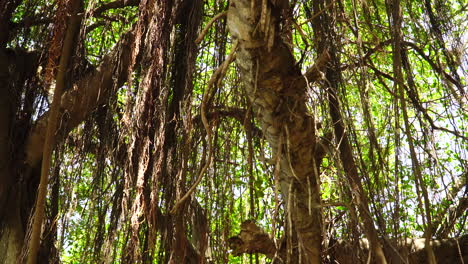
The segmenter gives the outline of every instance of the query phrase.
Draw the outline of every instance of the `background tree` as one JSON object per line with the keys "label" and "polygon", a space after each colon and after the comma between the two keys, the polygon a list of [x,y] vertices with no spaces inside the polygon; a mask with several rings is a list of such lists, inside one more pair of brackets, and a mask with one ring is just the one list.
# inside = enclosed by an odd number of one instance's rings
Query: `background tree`
{"label": "background tree", "polygon": [[[153,0],[79,1],[78,11],[71,10],[71,0],[41,1],[0,0],[0,251],[0,263],[16,263],[27,257],[39,180],[44,149],[53,148],[47,198],[37,263],[267,263],[366,262],[369,256],[375,263],[428,263],[433,253],[437,262],[456,263],[467,257],[467,120],[467,5],[462,1],[332,1],[249,1]],[[64,83],[53,142],[45,141],[47,128],[52,122],[52,98]],[[424,237],[422,251],[404,244],[404,238]],[[74,22],[79,30],[72,34],[74,46],[66,48],[66,32]],[[430,247],[430,239],[440,240],[440,246]],[[71,54],[68,64],[61,63],[67,51]],[[367,238],[371,247],[364,247],[362,238]],[[67,69],[61,82],[60,67]]]}

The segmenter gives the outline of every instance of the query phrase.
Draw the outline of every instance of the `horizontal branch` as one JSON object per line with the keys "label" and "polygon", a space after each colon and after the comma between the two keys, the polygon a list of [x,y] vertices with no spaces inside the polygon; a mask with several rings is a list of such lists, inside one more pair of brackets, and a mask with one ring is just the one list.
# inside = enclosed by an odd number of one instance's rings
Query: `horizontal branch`
{"label": "horizontal branch", "polygon": [[[211,111],[206,114],[208,120],[215,119],[231,117],[237,121],[242,125],[244,125],[244,121],[247,114],[247,110],[242,108],[226,108],[222,109],[218,108]],[[252,122],[251,122],[250,126],[251,130],[252,128],[253,136],[257,138],[261,138],[263,137],[263,133],[261,129]],[[193,117],[193,122],[198,123],[201,125],[201,115],[197,115]]]}
{"label": "horizontal branch", "polygon": [[232,251],[233,256],[239,256],[245,253],[258,253],[266,255],[269,258],[273,258],[277,252],[274,241],[270,238],[266,232],[265,232],[251,220],[246,220],[241,225],[241,230],[239,234],[228,239],[228,244]]}

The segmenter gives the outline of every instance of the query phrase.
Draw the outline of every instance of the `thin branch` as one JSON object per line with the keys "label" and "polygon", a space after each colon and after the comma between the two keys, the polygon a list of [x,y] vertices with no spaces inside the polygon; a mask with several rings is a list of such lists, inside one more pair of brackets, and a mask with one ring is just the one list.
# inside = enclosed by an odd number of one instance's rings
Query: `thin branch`
{"label": "thin branch", "polygon": [[316,13],[311,17],[299,25],[301,26],[313,20],[323,13],[325,11],[331,7],[334,3],[334,1],[331,1],[329,4],[322,9]]}
{"label": "thin branch", "polygon": [[133,6],[138,6],[140,2],[140,0],[126,0],[128,1],[122,0],[118,0],[116,1],[110,2],[102,5],[95,9],[92,13],[92,14],[94,17],[98,17],[102,15],[102,13],[103,13],[111,9],[124,8],[122,7]]}
{"label": "thin branch", "polygon": [[316,60],[314,64],[308,69],[306,71],[301,77],[297,78],[294,82],[295,87],[307,87],[309,83],[317,81],[323,78],[326,66],[330,60],[330,55],[328,51],[329,50],[324,50]]}
{"label": "thin branch", "polygon": [[207,160],[205,164],[201,170],[196,180],[183,197],[179,200],[176,203],[170,212],[172,214],[176,214],[181,207],[184,203],[192,194],[196,189],[198,185],[201,181],[206,171],[210,166],[213,154],[213,148],[211,140],[211,128],[208,121],[206,114],[207,114],[207,107],[211,97],[211,93],[215,82],[219,83],[226,73],[227,68],[230,63],[234,60],[238,42],[236,41],[232,47],[232,51],[227,58],[223,63],[215,72],[212,76],[205,91],[202,102],[201,107],[201,118],[207,134],[208,152],[208,156]]}
{"label": "thin branch", "polygon": [[195,41],[196,44],[198,44],[202,41],[204,37],[207,33],[209,29],[212,25],[214,22],[223,17],[227,15],[227,11],[225,11],[220,13],[214,17],[208,22],[206,26],[202,31]]}
{"label": "thin branch", "polygon": [[[467,137],[456,131],[451,130],[443,127],[437,126],[433,120],[427,113],[425,109],[414,102],[411,97],[408,99],[403,99],[406,100],[410,100],[410,102],[412,102],[416,109],[422,113],[424,117],[429,123],[432,129],[446,132],[465,140],[468,140],[468,137]],[[366,65],[369,67],[377,74],[385,78],[394,82],[397,82],[394,77],[387,73],[381,71],[376,68],[375,66],[371,65]],[[393,96],[397,96],[394,93],[385,87],[388,93],[389,92]],[[403,85],[406,91],[409,88],[404,84]]]}
{"label": "thin branch", "polygon": [[305,44],[306,47],[310,46],[309,45],[309,43],[308,43],[306,35],[302,29],[300,25],[298,25],[292,18],[291,20],[293,25],[296,29],[300,35]]}
{"label": "thin branch", "polygon": [[[262,138],[263,134],[262,130],[257,126],[256,126],[254,122],[250,122],[246,121],[244,117],[245,117],[248,110],[241,108],[235,108],[217,107],[217,108],[205,114],[208,120],[221,118],[230,117],[238,121],[244,128],[250,127],[253,136],[257,138]],[[201,119],[201,114],[193,117],[192,122],[199,124],[202,124]]]}
{"label": "thin branch", "polygon": [[367,47],[368,48],[368,52],[363,56],[360,58],[358,58],[358,61],[340,67],[341,72],[342,71],[352,69],[356,67],[359,67],[367,61],[369,61],[371,55],[373,55],[373,54],[383,50],[382,48],[387,45],[391,44],[391,39],[387,39],[389,40],[382,41],[380,42],[375,46],[371,48]]}
{"label": "thin branch", "polygon": [[444,76],[444,77],[458,88],[462,96],[466,94],[461,83],[454,79],[451,75],[447,73],[433,62],[428,55],[426,55],[422,49],[421,49],[414,43],[406,41],[402,41],[402,45],[403,44],[410,47],[425,60],[429,63],[432,68],[438,73]]}

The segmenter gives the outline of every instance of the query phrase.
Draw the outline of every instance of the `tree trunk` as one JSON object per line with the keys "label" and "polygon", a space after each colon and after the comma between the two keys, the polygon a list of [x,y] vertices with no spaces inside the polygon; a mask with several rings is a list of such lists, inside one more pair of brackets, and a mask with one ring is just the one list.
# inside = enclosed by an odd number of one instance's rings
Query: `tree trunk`
{"label": "tree trunk", "polygon": [[1,229],[0,240],[0,263],[16,263],[20,255],[23,244],[24,235],[24,231],[20,217],[19,210],[19,204],[18,199],[14,199],[15,203],[9,203],[9,206],[5,208],[9,211],[4,217]]}
{"label": "tree trunk", "polygon": [[[297,233],[301,263],[320,263],[322,232],[321,206],[318,174],[314,160],[315,136],[314,119],[307,113],[305,88],[301,73],[295,65],[295,61],[290,51],[276,32],[278,28],[278,18],[274,16],[280,13],[279,7],[270,5],[261,7],[261,1],[254,1],[253,9],[249,0],[231,1],[228,13],[228,26],[231,34],[238,43],[236,62],[241,74],[242,81],[255,114],[256,118],[260,123],[262,130],[272,149],[273,157],[279,166],[279,179],[281,192],[287,206],[287,214],[286,219]],[[256,19],[261,13],[260,20]]]}
{"label": "tree trunk", "polygon": [[25,226],[28,216],[21,207],[30,203],[28,197],[31,197],[28,187],[31,182],[26,181],[25,178],[19,179],[19,165],[23,162],[15,160],[22,157],[21,152],[22,143],[17,140],[22,138],[17,133],[21,126],[18,121],[16,115],[18,104],[18,90],[23,88],[23,82],[25,78],[35,66],[37,60],[33,54],[18,50],[4,49],[0,49],[0,263],[16,263],[22,248],[25,231]]}

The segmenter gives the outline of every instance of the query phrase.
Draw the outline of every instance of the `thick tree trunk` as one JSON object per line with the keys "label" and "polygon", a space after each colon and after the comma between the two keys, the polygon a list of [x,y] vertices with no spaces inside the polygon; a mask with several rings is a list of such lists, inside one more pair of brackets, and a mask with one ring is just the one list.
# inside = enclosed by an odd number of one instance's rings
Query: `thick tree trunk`
{"label": "thick tree trunk", "polygon": [[16,263],[19,258],[21,250],[23,245],[24,233],[24,229],[20,217],[19,208],[20,208],[19,204],[18,199],[12,199],[15,203],[11,203],[4,209],[8,209],[8,214],[4,215],[3,223],[1,227],[0,242],[0,263]]}
{"label": "thick tree trunk", "polygon": [[15,263],[21,250],[23,244],[24,232],[21,219],[20,218],[20,205],[15,188],[12,183],[12,173],[10,159],[11,153],[9,153],[9,142],[10,137],[8,137],[10,116],[8,111],[6,111],[4,106],[9,106],[4,101],[8,100],[9,97],[5,96],[2,90],[6,90],[7,86],[0,86],[0,147],[0,174],[0,200],[1,211],[0,222],[0,263]]}
{"label": "thick tree trunk", "polygon": [[[16,113],[15,87],[17,79],[22,77],[21,74],[27,71],[28,67],[22,67],[26,56],[17,57],[13,51],[5,48],[10,36],[10,28],[11,24],[3,21],[10,21],[13,12],[20,3],[18,0],[12,1],[4,0],[0,0],[0,39],[0,263],[16,263],[23,244],[24,232],[20,216],[20,201],[14,179],[15,172],[12,152],[15,148],[12,135],[14,118]],[[34,64],[29,61],[30,66]],[[21,55],[28,55],[24,53]]]}
{"label": "thick tree trunk", "polygon": [[27,187],[29,184],[22,179],[22,187],[19,183],[18,178],[19,173],[15,167],[22,163],[14,160],[21,157],[19,149],[23,145],[15,141],[19,136],[14,134],[19,124],[15,124],[18,104],[18,89],[23,88],[25,76],[28,75],[36,61],[34,54],[29,53],[18,50],[4,49],[0,49],[0,263],[16,263],[23,245],[24,233],[24,219],[21,208],[22,204],[27,204],[27,199],[24,198],[28,196]]}
{"label": "thick tree trunk", "polygon": [[272,149],[274,158],[279,166],[279,174],[280,188],[287,207],[287,214],[285,218],[297,233],[301,263],[320,263],[322,232],[321,206],[318,173],[314,160],[315,137],[314,120],[307,112],[305,88],[302,76],[289,49],[275,32],[278,30],[278,18],[274,16],[281,11],[269,4],[262,7],[261,1],[255,1],[252,7],[250,0],[231,1],[228,13],[228,26],[231,34],[238,43],[236,62],[241,74],[242,81],[254,111],[256,118],[260,123],[263,132]]}

